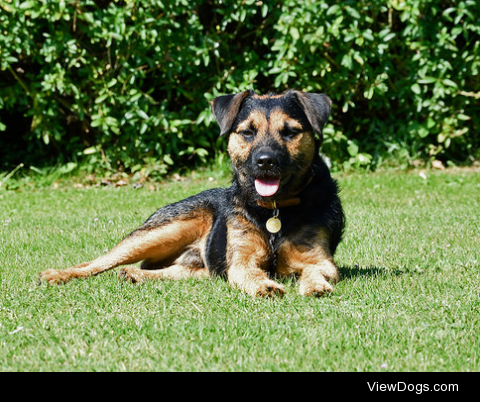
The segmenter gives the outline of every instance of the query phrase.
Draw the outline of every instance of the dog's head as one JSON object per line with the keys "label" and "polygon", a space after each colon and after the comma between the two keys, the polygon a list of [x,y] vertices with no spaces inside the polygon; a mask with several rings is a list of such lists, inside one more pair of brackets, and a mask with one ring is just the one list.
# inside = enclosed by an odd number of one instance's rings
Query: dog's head
{"label": "dog's head", "polygon": [[256,199],[279,200],[293,196],[311,175],[311,166],[318,153],[318,147],[323,137],[322,130],[331,110],[331,100],[323,94],[306,93],[290,91],[280,95],[257,95],[252,91],[246,91],[238,94],[221,96],[213,100],[212,107],[216,119],[220,127],[222,136],[229,134],[228,150],[236,177],[243,190]]}

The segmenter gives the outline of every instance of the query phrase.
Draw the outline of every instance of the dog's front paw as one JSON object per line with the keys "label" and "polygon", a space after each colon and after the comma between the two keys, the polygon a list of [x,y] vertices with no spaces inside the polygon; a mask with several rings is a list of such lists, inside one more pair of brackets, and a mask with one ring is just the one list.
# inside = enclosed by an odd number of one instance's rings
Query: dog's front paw
{"label": "dog's front paw", "polygon": [[271,280],[266,280],[261,282],[257,283],[252,287],[248,293],[256,297],[266,297],[270,298],[281,297],[286,293],[283,286]]}
{"label": "dog's front paw", "polygon": [[304,296],[312,296],[319,297],[333,292],[333,287],[325,279],[315,278],[316,279],[305,280],[300,282],[299,293]]}
{"label": "dog's front paw", "polygon": [[70,279],[70,275],[64,270],[59,270],[51,269],[43,272],[39,274],[38,281],[39,284],[43,283],[56,284],[61,284],[65,283]]}
{"label": "dog's front paw", "polygon": [[120,270],[118,277],[119,280],[128,281],[132,282],[133,283],[141,283],[145,280],[145,276],[144,272],[140,269],[136,267],[125,267]]}

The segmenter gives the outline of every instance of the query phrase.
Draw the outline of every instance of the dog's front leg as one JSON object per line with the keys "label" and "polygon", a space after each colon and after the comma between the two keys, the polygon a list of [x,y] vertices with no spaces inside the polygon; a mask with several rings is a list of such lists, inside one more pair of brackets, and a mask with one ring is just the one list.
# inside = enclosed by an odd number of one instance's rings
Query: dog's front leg
{"label": "dog's front leg", "polygon": [[286,241],[281,247],[279,251],[277,274],[280,276],[299,275],[299,294],[306,296],[320,296],[333,291],[332,284],[337,283],[340,279],[339,273],[329,248],[328,237],[324,231],[320,229],[317,237],[308,241],[299,241],[301,237],[291,240]]}
{"label": "dog's front leg", "polygon": [[284,294],[284,289],[282,285],[268,278],[267,271],[269,266],[269,262],[272,258],[270,249],[261,232],[252,224],[242,217],[238,216],[230,221],[228,225],[227,248],[227,263],[228,267],[227,274],[228,280],[231,285],[238,288],[251,296],[270,297],[280,296]]}
{"label": "dog's front leg", "polygon": [[[332,284],[338,283],[339,278],[337,268],[333,261],[334,260],[324,260],[315,265],[307,265],[303,268],[299,278],[299,294],[306,296],[322,296],[332,292],[333,290]],[[333,275],[327,275],[326,272],[331,272]]]}

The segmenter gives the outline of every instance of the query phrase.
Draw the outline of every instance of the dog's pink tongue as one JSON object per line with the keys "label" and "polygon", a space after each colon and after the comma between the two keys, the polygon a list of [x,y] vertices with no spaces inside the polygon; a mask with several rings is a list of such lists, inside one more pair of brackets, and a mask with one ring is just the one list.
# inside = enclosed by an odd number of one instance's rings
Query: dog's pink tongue
{"label": "dog's pink tongue", "polygon": [[256,179],[255,182],[256,191],[260,196],[267,197],[273,196],[279,189],[280,185],[280,179],[270,178],[266,178],[264,179]]}

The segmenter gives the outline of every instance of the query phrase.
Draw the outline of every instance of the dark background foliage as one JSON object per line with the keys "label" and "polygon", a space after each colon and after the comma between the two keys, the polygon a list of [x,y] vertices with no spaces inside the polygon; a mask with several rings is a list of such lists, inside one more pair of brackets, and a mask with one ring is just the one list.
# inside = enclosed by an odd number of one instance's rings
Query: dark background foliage
{"label": "dark background foliage", "polygon": [[480,130],[480,6],[478,1],[396,0],[313,1],[201,0],[0,0],[0,169],[8,170],[21,163],[37,166],[57,164],[136,171],[146,164],[163,174],[172,166],[186,166],[215,157],[224,149],[226,139],[220,139],[208,103],[217,95],[251,89],[261,92],[279,92],[292,88],[328,94],[335,102],[332,116],[325,130],[324,152],[338,168],[376,168],[385,164],[407,167],[419,159],[463,163],[479,158]]}

